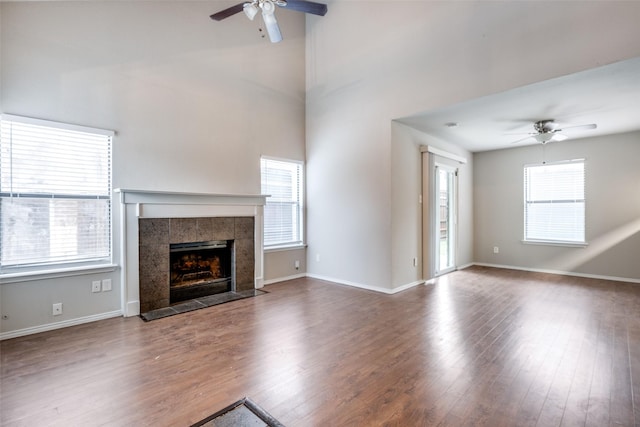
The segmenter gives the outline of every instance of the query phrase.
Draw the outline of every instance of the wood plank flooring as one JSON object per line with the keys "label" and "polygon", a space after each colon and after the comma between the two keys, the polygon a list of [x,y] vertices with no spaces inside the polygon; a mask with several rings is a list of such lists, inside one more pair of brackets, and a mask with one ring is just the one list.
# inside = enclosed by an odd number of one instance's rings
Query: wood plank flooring
{"label": "wood plank flooring", "polygon": [[436,284],[415,287],[395,295],[386,295],[307,278],[267,286],[268,294],[145,323],[140,318],[117,318],[0,342],[0,418],[2,426],[187,426],[247,395],[286,426],[640,426],[640,285],[636,284],[478,267],[473,267],[441,277]]}

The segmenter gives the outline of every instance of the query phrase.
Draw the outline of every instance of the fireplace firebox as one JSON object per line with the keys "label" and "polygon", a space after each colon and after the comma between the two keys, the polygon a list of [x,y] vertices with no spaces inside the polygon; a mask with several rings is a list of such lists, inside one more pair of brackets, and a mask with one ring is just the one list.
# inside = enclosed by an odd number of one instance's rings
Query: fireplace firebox
{"label": "fireplace firebox", "polygon": [[220,240],[216,241],[170,244],[170,304],[221,293],[235,291],[233,268],[233,240]]}

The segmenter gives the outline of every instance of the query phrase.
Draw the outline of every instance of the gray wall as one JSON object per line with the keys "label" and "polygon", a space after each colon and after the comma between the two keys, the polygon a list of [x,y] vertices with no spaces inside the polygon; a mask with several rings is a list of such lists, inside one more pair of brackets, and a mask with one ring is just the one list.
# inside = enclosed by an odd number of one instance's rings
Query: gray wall
{"label": "gray wall", "polygon": [[[394,131],[391,120],[640,55],[638,20],[639,2],[554,2],[551,14],[548,1],[484,2],[333,1],[326,17],[307,16],[306,25],[302,14],[284,13],[277,15],[286,40],[275,46],[257,36],[257,25],[239,16],[215,24],[207,16],[223,7],[219,1],[107,2],[0,2],[0,107],[3,112],[115,130],[114,155],[114,188],[225,193],[259,193],[259,155],[307,160],[308,271],[313,275],[389,291],[414,281],[418,270],[403,270],[416,251],[417,221],[404,222],[408,215],[415,219],[417,175],[401,169],[405,158],[416,173],[418,158],[414,140]],[[0,327],[2,333],[112,313],[121,308],[117,273],[0,285],[1,310],[10,316]],[[299,274],[290,262],[301,253],[275,254],[265,254],[265,280]],[[90,281],[107,277],[114,280],[114,292],[90,294]],[[50,315],[51,302],[64,302],[65,315],[54,318]],[[408,143],[402,147],[396,137]]]}
{"label": "gray wall", "polygon": [[[502,150],[474,154],[475,239],[474,256],[476,262],[520,268],[640,280],[640,169],[637,164],[640,157],[640,132],[630,133],[574,140]],[[573,159],[585,158],[586,228],[586,239],[589,245],[584,248],[523,244],[523,168],[525,164]],[[493,246],[499,246],[499,254],[493,254]]]}
{"label": "gray wall", "polygon": [[[422,173],[428,173],[422,163],[421,147],[430,146],[466,159],[467,163],[460,163],[454,160],[438,158],[439,162],[458,168],[458,188],[457,201],[458,213],[456,266],[464,266],[473,263],[473,155],[455,144],[435,139],[403,124],[393,122],[391,162],[392,172],[392,222],[393,226],[392,239],[392,278],[393,288],[423,280],[432,279],[432,269],[425,257],[422,249],[423,243],[423,227],[427,225],[423,220],[423,212],[429,214],[428,196],[422,198],[421,204],[418,195],[424,194],[422,186]],[[418,258],[418,265],[413,267],[413,257]]]}
{"label": "gray wall", "polygon": [[[113,146],[113,188],[213,193],[260,194],[260,155],[305,160],[304,18],[302,14],[287,11],[278,15],[285,41],[275,45],[260,37],[257,22],[251,22],[241,14],[220,22],[213,22],[208,16],[229,4],[217,1],[107,2],[4,2],[0,3],[0,105],[2,112],[115,130]],[[60,322],[64,324],[116,314],[121,308],[119,273],[114,272],[0,285],[1,311],[10,318],[1,321],[1,333],[27,329],[35,331]],[[266,254],[265,271],[288,276],[297,273],[292,264],[278,265],[280,258]],[[114,291],[91,294],[91,281],[111,277]],[[52,302],[63,302],[64,314],[54,318],[51,314]],[[118,210],[114,214],[114,230],[118,230]]]}
{"label": "gray wall", "polygon": [[400,148],[393,138],[392,119],[434,110],[486,95],[569,74],[640,55],[640,29],[637,23],[640,10],[640,2],[549,2],[529,1],[507,2],[385,1],[337,1],[331,3],[329,13],[321,19],[308,18],[306,134],[308,197],[308,272],[314,276],[389,291],[412,282],[415,277],[414,270],[402,272],[417,249],[415,237],[419,231],[416,222],[404,223],[407,216],[416,217],[416,175],[401,169],[396,161],[406,158],[408,168],[416,169],[417,155],[414,146]]}

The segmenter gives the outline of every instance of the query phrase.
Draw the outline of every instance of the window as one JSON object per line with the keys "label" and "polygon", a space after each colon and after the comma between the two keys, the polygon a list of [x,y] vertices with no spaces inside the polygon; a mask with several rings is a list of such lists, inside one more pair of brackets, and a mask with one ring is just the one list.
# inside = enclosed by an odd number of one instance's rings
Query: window
{"label": "window", "polygon": [[265,248],[271,247],[301,245],[303,241],[303,164],[299,162],[261,158],[261,190],[263,194],[268,195],[264,211],[264,242]]}
{"label": "window", "polygon": [[575,243],[585,243],[585,196],[584,159],[566,162],[525,166],[524,170],[525,202],[525,241],[540,242]]}
{"label": "window", "polygon": [[25,269],[51,268],[53,264],[63,267],[78,263],[102,263],[111,261],[111,141],[113,132],[2,114],[0,118],[0,230],[2,234],[0,242],[0,256],[2,272]]}

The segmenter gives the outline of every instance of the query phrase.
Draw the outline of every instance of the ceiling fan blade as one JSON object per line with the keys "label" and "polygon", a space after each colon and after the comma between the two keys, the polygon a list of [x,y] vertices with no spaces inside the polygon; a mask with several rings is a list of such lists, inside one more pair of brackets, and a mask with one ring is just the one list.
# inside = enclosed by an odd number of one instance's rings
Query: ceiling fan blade
{"label": "ceiling fan blade", "polygon": [[531,139],[535,136],[532,134],[529,135],[523,138],[519,139],[515,141],[512,141],[511,144],[516,144],[525,141],[529,139]]}
{"label": "ceiling fan blade", "polygon": [[309,1],[301,0],[286,0],[286,5],[280,6],[282,8],[300,12],[308,13],[316,15],[323,16],[326,14],[328,9],[326,4],[318,3]]}
{"label": "ceiling fan blade", "polygon": [[519,132],[515,133],[502,133],[502,135],[507,136],[511,136],[528,135],[532,136],[536,134],[537,133],[527,132]]}
{"label": "ceiling fan blade", "polygon": [[584,125],[580,125],[564,127],[565,128],[556,130],[557,132],[566,130],[570,129],[572,130],[585,129],[583,130],[592,129],[596,129],[598,125],[594,124],[586,124]]}
{"label": "ceiling fan blade", "polygon": [[212,15],[210,15],[210,18],[217,21],[220,21],[238,13],[243,11],[243,9],[245,2],[243,2],[235,5],[216,13]]}

